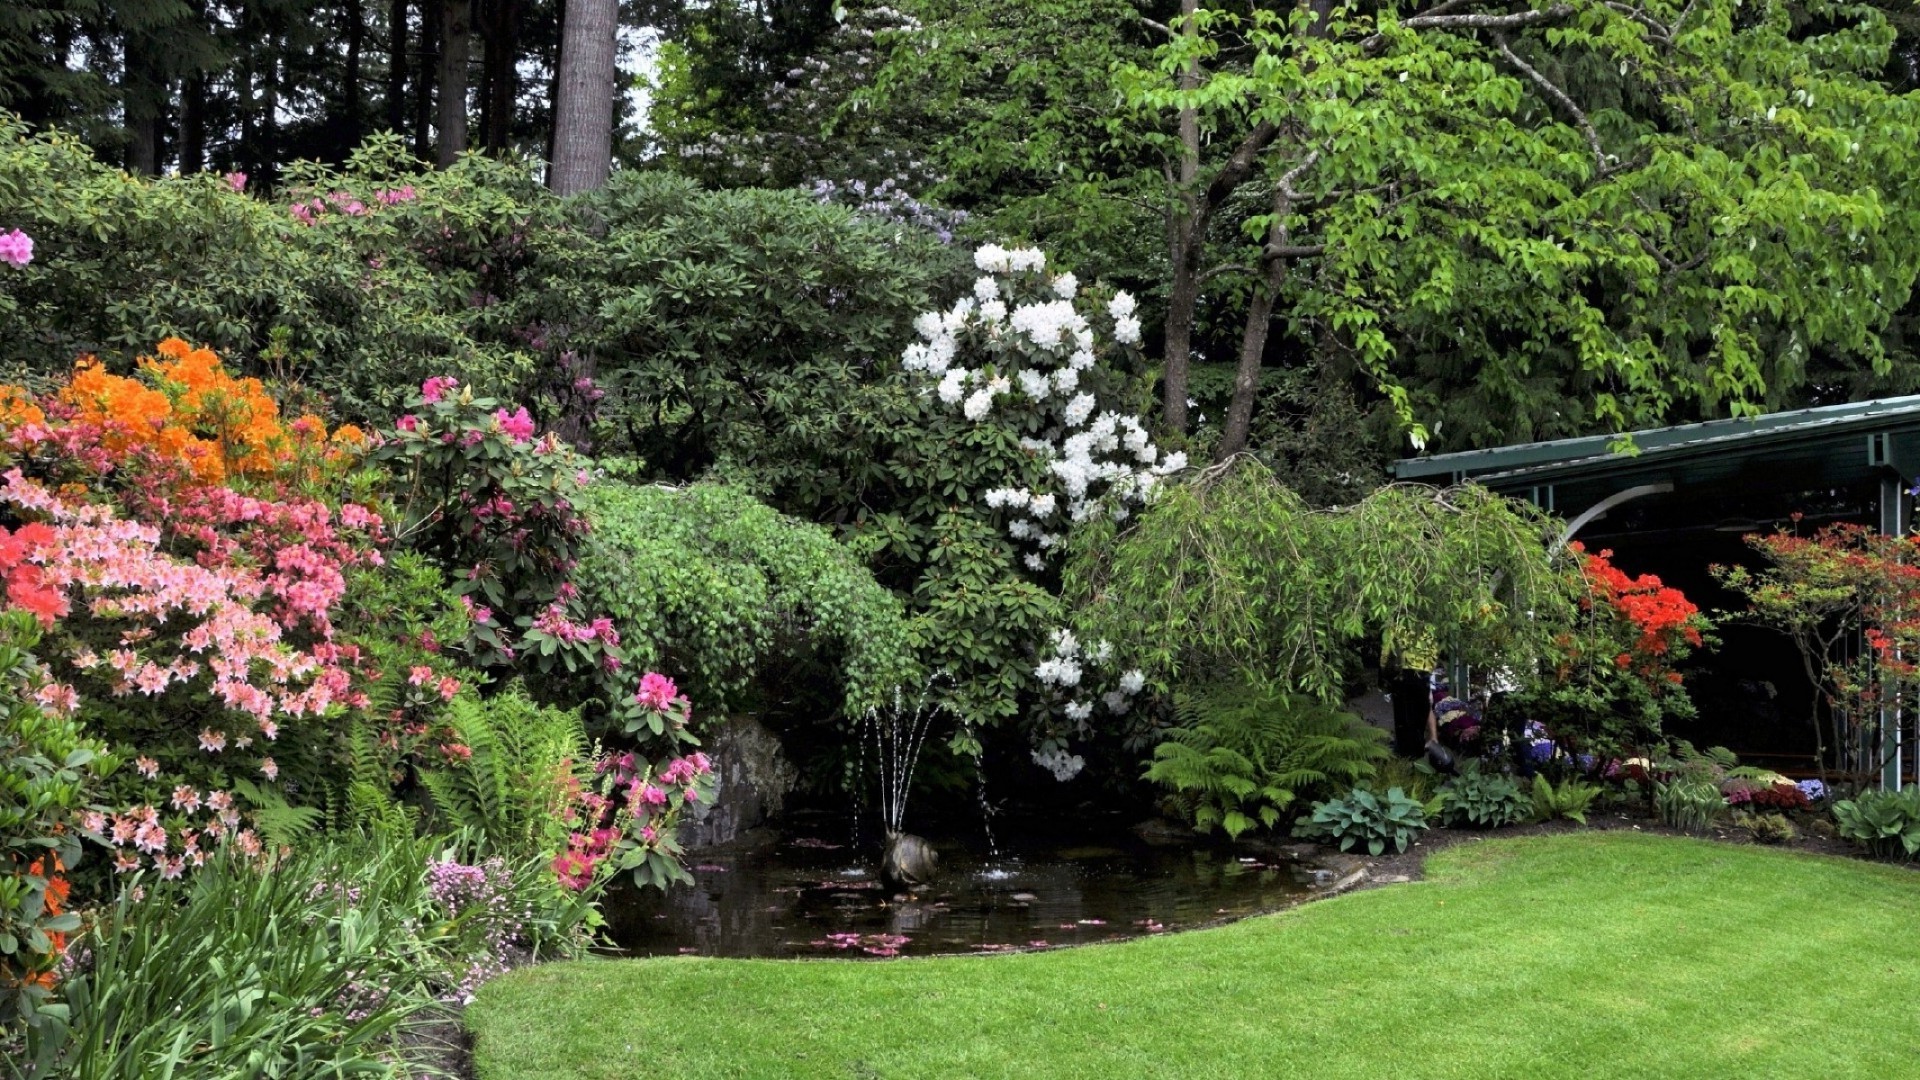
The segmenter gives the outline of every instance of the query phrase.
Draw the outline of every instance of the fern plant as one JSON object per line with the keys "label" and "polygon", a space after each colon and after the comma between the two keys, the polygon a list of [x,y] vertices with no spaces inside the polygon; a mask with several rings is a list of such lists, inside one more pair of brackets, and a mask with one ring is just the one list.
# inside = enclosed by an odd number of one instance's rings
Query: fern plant
{"label": "fern plant", "polygon": [[429,796],[441,831],[471,829],[482,837],[486,851],[513,859],[550,853],[560,841],[568,774],[583,760],[585,739],[578,712],[537,705],[516,685],[485,701],[463,694],[451,703],[443,719],[464,752],[420,771],[419,779]]}
{"label": "fern plant", "polygon": [[1281,693],[1249,684],[1225,683],[1176,698],[1176,724],[1155,751],[1144,778],[1171,789],[1172,800],[1200,833],[1218,828],[1235,837],[1255,827],[1273,828],[1302,793],[1319,787],[1353,783],[1371,777],[1377,763],[1388,757],[1385,734],[1351,715],[1303,696]]}
{"label": "fern plant", "polygon": [[1601,792],[1599,787],[1570,777],[1556,787],[1541,773],[1535,775],[1531,794],[1534,818],[1541,821],[1564,818],[1586,825],[1586,812]]}

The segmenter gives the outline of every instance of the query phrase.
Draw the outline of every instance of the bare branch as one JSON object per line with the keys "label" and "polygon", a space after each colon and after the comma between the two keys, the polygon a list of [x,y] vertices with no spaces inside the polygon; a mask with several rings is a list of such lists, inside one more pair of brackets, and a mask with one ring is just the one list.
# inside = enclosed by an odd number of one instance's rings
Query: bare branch
{"label": "bare branch", "polygon": [[1541,22],[1565,18],[1573,14],[1573,6],[1564,3],[1548,8],[1505,14],[1450,14],[1413,16],[1400,24],[1409,29],[1459,29],[1504,30],[1521,28]]}
{"label": "bare branch", "polygon": [[1258,274],[1257,268],[1244,264],[1231,263],[1215,266],[1199,275],[1198,284],[1204,284],[1216,277],[1239,273],[1251,276]]}
{"label": "bare branch", "polygon": [[1263,256],[1267,259],[1285,259],[1314,257],[1325,253],[1326,248],[1325,244],[1304,245],[1271,243],[1263,249]]}
{"label": "bare branch", "polygon": [[1177,36],[1175,31],[1165,24],[1144,16],[1142,16],[1140,21],[1150,29],[1169,37]]}
{"label": "bare branch", "polygon": [[1604,177],[1610,170],[1600,137],[1587,115],[1571,98],[1568,94],[1514,52],[1504,34],[1495,34],[1494,39],[1497,50],[1508,63],[1518,70],[1543,93],[1570,115],[1585,137],[1593,156],[1598,176]]}

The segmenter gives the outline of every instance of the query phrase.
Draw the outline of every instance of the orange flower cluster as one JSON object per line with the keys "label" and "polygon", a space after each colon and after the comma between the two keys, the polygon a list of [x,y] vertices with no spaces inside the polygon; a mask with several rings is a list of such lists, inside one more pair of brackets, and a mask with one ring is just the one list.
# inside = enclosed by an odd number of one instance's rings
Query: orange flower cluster
{"label": "orange flower cluster", "polygon": [[212,351],[172,337],[159,343],[156,356],[139,359],[140,378],[112,375],[91,356],[78,361],[72,378],[45,407],[17,387],[0,387],[0,425],[9,430],[46,425],[51,412],[56,426],[85,428],[102,451],[116,461],[143,454],[185,467],[192,480],[204,484],[284,475],[291,467],[332,460],[358,452],[366,443],[365,433],[346,424],[329,439],[323,422],[310,414],[284,424],[277,404],[257,378],[233,378]]}
{"label": "orange flower cluster", "polygon": [[[18,979],[18,984],[52,989],[57,981],[57,964],[67,948],[68,936],[65,932],[50,931],[46,934],[50,943],[48,951],[40,956],[26,955],[26,971]],[[45,892],[43,914],[50,919],[64,913],[71,886],[63,876],[65,868],[57,857],[49,855],[29,864],[28,875],[41,876],[47,859],[52,859],[52,869]]]}
{"label": "orange flower cluster", "polygon": [[[1663,656],[1681,642],[1697,648],[1703,642],[1696,618],[1701,612],[1680,590],[1666,586],[1654,575],[1629,576],[1609,562],[1612,552],[1603,550],[1597,554],[1585,553],[1585,568],[1592,588],[1638,631],[1637,650],[1649,656]],[[1625,668],[1632,659],[1623,654],[1615,661]]]}

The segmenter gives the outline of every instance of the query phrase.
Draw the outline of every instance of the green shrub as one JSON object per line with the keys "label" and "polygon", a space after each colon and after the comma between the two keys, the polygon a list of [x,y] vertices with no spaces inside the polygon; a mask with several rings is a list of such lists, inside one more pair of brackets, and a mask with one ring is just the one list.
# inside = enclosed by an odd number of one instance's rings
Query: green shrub
{"label": "green shrub", "polygon": [[1574,778],[1568,778],[1556,787],[1543,773],[1535,775],[1531,793],[1534,819],[1543,821],[1558,818],[1564,818],[1586,824],[1586,813],[1602,790],[1599,786],[1588,784]]}
{"label": "green shrub", "polygon": [[1718,784],[1710,780],[1678,778],[1654,784],[1654,808],[1663,824],[1689,832],[1704,832],[1726,814],[1727,804]]}
{"label": "green shrub", "polygon": [[37,1022],[44,1009],[57,1019],[59,1006],[51,1005],[47,974],[61,958],[63,940],[80,926],[78,915],[63,911],[64,874],[80,864],[83,850],[72,817],[90,802],[97,780],[118,763],[71,718],[50,714],[35,704],[32,695],[45,676],[31,651],[41,636],[33,616],[18,610],[0,614],[0,1031],[16,1021]]}
{"label": "green shrub", "polygon": [[757,680],[766,672],[808,656],[822,655],[835,665],[849,714],[885,701],[896,686],[916,681],[913,629],[898,598],[880,586],[852,553],[823,528],[779,514],[740,489],[706,482],[679,489],[600,479],[579,495],[579,506],[591,528],[576,578],[589,607],[607,612],[623,632],[622,646],[631,664],[672,672],[704,710],[722,714],[748,705]]}
{"label": "green shrub", "polygon": [[1345,796],[1315,804],[1311,815],[1296,822],[1294,832],[1296,836],[1336,844],[1343,852],[1363,843],[1370,854],[1378,856],[1389,846],[1401,853],[1428,827],[1427,813],[1421,803],[1408,796],[1398,787],[1392,787],[1382,796],[1363,788],[1355,788]]}
{"label": "green shrub", "polygon": [[1871,790],[1862,792],[1852,799],[1834,802],[1832,811],[1840,835],[1864,845],[1876,858],[1910,860],[1920,857],[1920,786],[1910,786],[1899,791]]}
{"label": "green shrub", "polygon": [[[325,393],[357,420],[384,414],[424,378],[451,368],[489,393],[512,392],[537,368],[526,330],[552,318],[552,309],[580,301],[587,233],[573,226],[566,207],[514,164],[472,154],[446,170],[427,170],[409,157],[394,136],[375,136],[339,170],[304,163],[287,171],[288,188],[271,200],[235,192],[217,175],[202,173],[154,179],[134,178],[97,160],[86,147],[60,132],[34,133],[0,113],[0,205],[36,242],[35,259],[0,287],[0,367],[44,373],[65,369],[81,353],[94,353],[117,370],[166,333],[211,346],[250,373]],[[335,205],[304,223],[289,212],[291,202],[316,199]],[[411,195],[388,205],[381,191]],[[339,209],[357,201],[364,213]]]}
{"label": "green shrub", "polygon": [[1228,683],[1176,699],[1176,722],[1156,751],[1144,777],[1172,790],[1173,800],[1201,832],[1219,828],[1236,837],[1256,825],[1272,828],[1301,793],[1321,785],[1356,782],[1372,775],[1375,763],[1389,757],[1385,735],[1354,716],[1304,697],[1277,693],[1253,685]]}
{"label": "green shrub", "polygon": [[1798,837],[1798,830],[1791,821],[1782,814],[1774,813],[1761,814],[1738,810],[1733,817],[1734,825],[1747,829],[1757,843],[1776,844],[1790,843]]}
{"label": "green shrub", "polygon": [[1461,767],[1461,771],[1443,786],[1439,795],[1441,803],[1440,818],[1447,825],[1480,828],[1498,828],[1525,822],[1533,811],[1533,801],[1510,775],[1483,772],[1478,762],[1468,761]]}

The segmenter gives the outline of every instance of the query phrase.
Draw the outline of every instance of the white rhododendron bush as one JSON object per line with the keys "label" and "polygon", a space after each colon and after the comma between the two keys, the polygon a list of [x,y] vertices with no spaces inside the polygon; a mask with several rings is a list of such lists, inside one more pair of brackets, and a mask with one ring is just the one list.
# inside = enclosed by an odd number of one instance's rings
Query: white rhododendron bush
{"label": "white rhododendron bush", "polygon": [[[903,366],[924,381],[923,390],[970,423],[1010,425],[1019,432],[1028,467],[983,494],[987,508],[1001,514],[1029,572],[1045,575],[1061,542],[1076,526],[1108,516],[1121,521],[1149,502],[1162,479],[1187,467],[1184,453],[1163,453],[1122,400],[1127,381],[1117,360],[1137,363],[1141,331],[1134,298],[1124,291],[1083,290],[1072,273],[1049,274],[1041,251],[986,245],[974,254],[980,272],[971,292],[944,311],[923,313],[914,323],[920,337],[902,355]],[[1067,750],[1070,738],[1088,735],[1097,703],[1121,715],[1146,682],[1139,671],[1111,671],[1112,650],[1104,641],[1085,646],[1064,628],[1039,648],[1034,677],[1040,685],[1044,709],[1034,760],[1066,780],[1085,763]]]}

